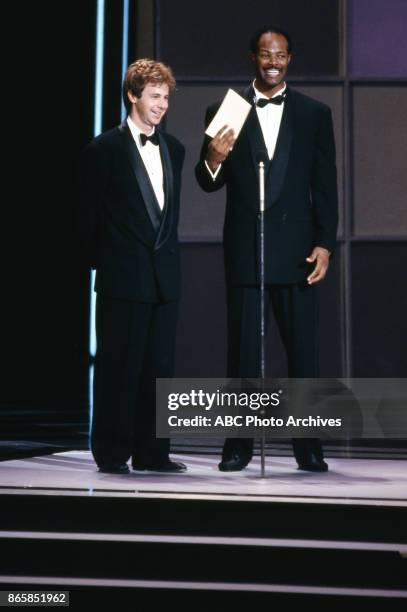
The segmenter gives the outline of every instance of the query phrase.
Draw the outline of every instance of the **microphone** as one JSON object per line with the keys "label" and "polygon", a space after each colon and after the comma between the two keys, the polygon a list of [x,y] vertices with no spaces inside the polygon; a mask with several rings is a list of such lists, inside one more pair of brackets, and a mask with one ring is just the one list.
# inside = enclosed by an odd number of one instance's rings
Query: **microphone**
{"label": "microphone", "polygon": [[269,162],[269,159],[267,151],[264,149],[260,149],[256,154],[256,161],[259,166],[260,162],[263,162],[264,165]]}
{"label": "microphone", "polygon": [[264,173],[265,165],[269,160],[268,155],[266,150],[262,149],[257,152],[256,156],[256,160],[259,168],[259,208],[261,213],[264,212],[265,201],[264,192]]}
{"label": "microphone", "polygon": [[[259,236],[260,240],[259,259],[260,300],[260,376],[262,380],[262,387],[264,390],[265,370],[265,233],[264,222],[265,200],[265,166],[269,161],[268,155],[266,150],[262,149],[256,153],[256,160],[258,165],[259,177],[259,209],[260,229]],[[263,425],[261,435],[261,477],[264,478],[265,474],[265,429]],[[264,411],[264,406],[261,410]]]}

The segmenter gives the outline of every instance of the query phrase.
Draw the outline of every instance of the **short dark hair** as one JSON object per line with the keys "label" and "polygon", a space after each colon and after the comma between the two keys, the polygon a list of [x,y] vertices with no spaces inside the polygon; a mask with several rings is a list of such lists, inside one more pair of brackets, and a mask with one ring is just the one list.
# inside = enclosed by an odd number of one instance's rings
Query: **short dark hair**
{"label": "short dark hair", "polygon": [[260,39],[263,34],[268,33],[273,33],[281,35],[286,38],[287,44],[287,50],[290,55],[292,51],[292,43],[290,35],[283,29],[278,26],[271,25],[269,26],[265,26],[258,30],[254,33],[250,40],[250,49],[253,54],[256,54],[258,51],[258,44]]}
{"label": "short dark hair", "polygon": [[136,97],[140,98],[147,83],[162,84],[167,84],[171,92],[175,87],[176,83],[172,73],[171,68],[162,63],[148,58],[144,58],[136,61],[129,65],[126,72],[123,83],[123,100],[128,112],[131,110],[131,104],[128,95],[129,92]]}

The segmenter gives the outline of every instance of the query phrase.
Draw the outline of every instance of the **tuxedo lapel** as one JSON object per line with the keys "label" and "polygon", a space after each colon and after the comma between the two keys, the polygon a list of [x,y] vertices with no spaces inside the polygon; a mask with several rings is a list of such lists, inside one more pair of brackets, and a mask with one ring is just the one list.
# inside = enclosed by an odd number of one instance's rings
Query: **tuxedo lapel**
{"label": "tuxedo lapel", "polygon": [[122,131],[130,163],[139,186],[148,215],[156,233],[158,233],[162,219],[162,214],[150,180],[146,168],[140,155],[136,144],[126,123],[124,123],[118,128]]}
{"label": "tuxedo lapel", "polygon": [[171,229],[173,212],[173,172],[171,159],[167,144],[163,135],[157,130],[159,141],[161,159],[163,168],[164,182],[165,204],[160,229],[156,239],[155,248],[158,249],[166,240]]}
{"label": "tuxedo lapel", "polygon": [[278,136],[274,155],[266,176],[266,208],[272,205],[278,198],[281,192],[287,168],[290,152],[293,135],[293,101],[288,88]]}
{"label": "tuxedo lapel", "polygon": [[248,86],[242,93],[242,95],[252,106],[252,107],[247,118],[245,128],[247,137],[249,141],[252,161],[257,178],[258,176],[258,154],[261,152],[267,152],[266,146],[254,103],[253,101],[254,97],[254,91],[252,86]]}
{"label": "tuxedo lapel", "polygon": [[[293,134],[293,107],[294,103],[289,88],[287,88],[286,98],[274,155],[270,163],[266,165],[266,208],[269,208],[278,198],[281,192],[287,168],[292,140]],[[260,151],[267,151],[267,149],[255,107],[254,105],[248,116],[246,124],[246,132],[250,145],[252,162],[257,176],[258,176],[258,161],[257,156]],[[254,91],[252,85],[242,91],[242,95],[249,103],[253,104]]]}
{"label": "tuxedo lapel", "polygon": [[247,121],[247,134],[249,141],[250,145],[252,162],[257,176],[258,176],[258,163],[259,165],[258,157],[259,153],[266,152],[266,158],[267,156],[267,150],[263,135],[255,107],[253,107],[250,112]]}

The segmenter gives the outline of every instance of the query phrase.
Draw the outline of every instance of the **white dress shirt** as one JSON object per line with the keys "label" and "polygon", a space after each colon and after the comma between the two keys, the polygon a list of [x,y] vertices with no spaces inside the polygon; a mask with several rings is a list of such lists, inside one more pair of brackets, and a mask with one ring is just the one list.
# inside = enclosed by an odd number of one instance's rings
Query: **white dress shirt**
{"label": "white dress shirt", "polygon": [[[273,158],[277,141],[279,131],[284,107],[284,101],[281,105],[273,104],[268,104],[262,108],[256,106],[256,110],[270,161]],[[211,169],[205,159],[205,165],[213,180],[215,180],[221,168],[221,163],[214,173]],[[269,98],[257,90],[253,81],[253,88],[255,93],[254,98],[255,105],[259,99],[262,98],[269,99]],[[282,95],[286,89],[286,84],[284,83],[283,88],[271,97]]]}
{"label": "white dress shirt", "polygon": [[[284,102],[281,104],[268,104],[262,108],[257,106],[256,107],[256,111],[262,131],[268,154],[270,160],[273,158],[277,141],[279,131],[284,107]],[[253,87],[255,94],[254,99],[255,105],[260,98],[270,99],[255,88],[254,82]],[[286,85],[285,82],[283,88],[271,97],[282,95],[286,89]]]}
{"label": "white dress shirt", "polygon": [[[159,146],[147,141],[145,145],[142,145],[140,137],[141,131],[131,119],[130,117],[127,117],[127,123],[147,171],[150,180],[160,208],[162,210],[164,206],[165,200],[163,181],[163,171],[161,158],[159,148]],[[154,128],[148,136],[150,136],[154,133],[155,129]]]}

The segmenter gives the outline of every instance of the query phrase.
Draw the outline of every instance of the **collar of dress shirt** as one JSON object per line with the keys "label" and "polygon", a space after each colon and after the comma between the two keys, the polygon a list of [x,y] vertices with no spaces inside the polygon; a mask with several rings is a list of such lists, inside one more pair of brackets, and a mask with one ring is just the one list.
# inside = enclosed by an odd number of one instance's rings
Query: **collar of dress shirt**
{"label": "collar of dress shirt", "polygon": [[[263,98],[268,99],[269,97],[260,92],[255,86],[255,80],[254,80],[252,85],[254,90],[255,95],[254,96],[254,102],[256,103],[259,99]],[[287,87],[286,83],[284,81],[284,84],[282,88],[276,93],[271,97],[275,97],[284,93]],[[271,105],[267,105],[265,108],[269,107]]]}
{"label": "collar of dress shirt", "polygon": [[[127,118],[127,123],[133,137],[136,143],[140,144],[140,134],[143,133],[139,128],[132,120],[129,115]],[[151,136],[155,132],[155,128],[153,127],[152,131],[148,134],[147,135],[147,136]]]}

